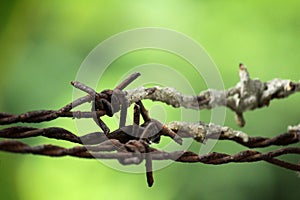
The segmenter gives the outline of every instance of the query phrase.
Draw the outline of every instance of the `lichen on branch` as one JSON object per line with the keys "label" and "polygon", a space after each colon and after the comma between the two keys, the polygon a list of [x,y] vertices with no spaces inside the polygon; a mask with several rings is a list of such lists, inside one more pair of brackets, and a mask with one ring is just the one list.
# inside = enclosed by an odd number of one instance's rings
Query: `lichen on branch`
{"label": "lichen on branch", "polygon": [[197,96],[189,95],[185,95],[181,93],[174,88],[170,87],[162,87],[156,86],[152,88],[139,87],[134,89],[128,90],[125,93],[129,103],[131,104],[138,101],[146,99],[163,102],[174,107],[181,107],[198,110],[207,109],[212,109],[216,107],[224,106],[229,108],[236,113],[236,117],[237,123],[241,126],[245,126],[245,121],[243,115],[244,112],[260,108],[269,105],[270,101],[274,99],[284,98],[290,95],[300,91],[300,82],[294,82],[290,80],[283,80],[277,78],[267,82],[264,82],[258,79],[251,79],[247,69],[243,64],[239,64],[239,72],[240,80],[235,87],[230,88],[227,90],[220,90],[210,89],[203,91]]}
{"label": "lichen on branch", "polygon": [[208,138],[212,135],[218,135],[222,134],[224,137],[231,138],[239,138],[244,142],[248,142],[249,136],[241,131],[237,131],[230,128],[226,126],[222,126],[211,123],[207,124],[203,122],[186,122],[174,121],[166,124],[171,129],[175,131],[185,132],[187,134],[191,134],[196,141],[201,142]]}

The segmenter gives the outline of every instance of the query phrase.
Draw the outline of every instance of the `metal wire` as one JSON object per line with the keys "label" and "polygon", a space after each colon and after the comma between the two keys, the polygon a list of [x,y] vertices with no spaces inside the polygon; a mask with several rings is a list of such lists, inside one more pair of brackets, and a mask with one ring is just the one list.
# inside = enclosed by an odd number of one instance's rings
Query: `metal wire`
{"label": "metal wire", "polygon": [[[129,152],[128,148],[131,143],[122,144],[114,140],[113,143],[109,140],[103,144],[91,146],[76,146],[72,148],[64,148],[59,146],[51,145],[30,146],[20,141],[8,140],[0,142],[0,150],[10,152],[28,154],[34,154],[57,157],[66,156],[70,156],[83,158],[114,159],[123,160],[128,159],[128,162],[120,162],[123,164],[136,164],[135,157],[140,163],[144,159],[143,152],[138,151],[132,152],[134,150],[139,150],[138,146],[131,149]],[[152,160],[173,160],[179,162],[198,162],[215,165],[226,164],[232,162],[250,162],[265,161],[284,168],[296,171],[300,171],[300,165],[279,160],[275,158],[285,154],[300,154],[300,148],[296,147],[287,147],[264,153],[253,150],[245,150],[233,155],[215,152],[200,156],[198,154],[188,151],[166,152],[151,148],[149,152]],[[115,153],[108,153],[105,151],[114,151],[122,148],[123,151]],[[111,144],[107,143],[111,142]]]}
{"label": "metal wire", "polygon": [[[80,144],[84,141],[85,143],[94,144],[100,143],[106,140],[111,139],[116,139],[124,144],[130,140],[135,139],[134,134],[129,134],[126,132],[134,127],[130,125],[120,129],[118,129],[106,135],[102,132],[98,132],[90,133],[80,137],[63,128],[54,127],[48,128],[37,128],[22,126],[18,126],[5,128],[0,131],[0,137],[3,138],[17,139],[35,137],[40,136],[62,140]],[[208,135],[206,139],[212,139],[227,140],[235,142],[246,147],[253,148],[262,148],[272,146],[284,146],[299,143],[300,139],[300,131],[293,131],[280,134],[271,138],[263,137],[249,137],[247,143],[240,138],[227,136],[220,132],[219,138],[216,133],[216,135]],[[194,137],[189,135],[179,132],[177,135],[184,138]],[[138,128],[138,132],[144,131],[145,124],[143,124]],[[161,129],[158,135],[164,135]]]}
{"label": "metal wire", "polygon": [[[36,128],[24,126],[18,126],[8,127],[0,130],[0,138],[8,138],[13,140],[4,140],[0,141],[0,151],[2,151],[25,154],[35,154],[56,157],[69,156],[81,158],[98,159],[116,159],[122,164],[138,164],[145,160],[146,174],[148,186],[152,186],[154,182],[152,168],[152,160],[174,160],[175,162],[194,163],[200,163],[218,165],[234,162],[251,162],[264,161],[288,169],[296,171],[300,171],[300,164],[296,164],[277,159],[278,156],[289,154],[300,154],[300,147],[287,147],[278,149],[264,153],[254,150],[246,150],[232,155],[215,152],[200,156],[194,152],[188,151],[165,152],[151,147],[151,142],[159,142],[162,136],[170,137],[173,141],[182,144],[184,138],[194,138],[192,134],[170,129],[158,121],[151,118],[141,101],[138,101],[134,107],[133,125],[125,126],[127,110],[128,105],[124,100],[122,90],[141,74],[135,73],[126,79],[113,90],[105,90],[99,93],[79,82],[71,82],[75,87],[89,94],[66,105],[58,110],[41,110],[28,112],[20,115],[16,115],[5,113],[0,113],[0,125],[14,124],[20,122],[30,122],[36,123],[53,120],[59,117],[84,118],[92,118],[96,121],[104,123],[99,125],[103,132],[98,132],[90,133],[80,137],[73,133],[63,128],[56,127],[42,128]],[[272,138],[262,137],[251,137],[246,141],[239,137],[233,137],[222,133],[207,134],[205,140],[211,139],[229,140],[249,148],[263,148],[271,146],[284,146],[299,143],[300,139],[300,130],[293,130],[279,135]],[[31,146],[15,139],[36,137],[39,136],[72,142],[81,145],[68,148],[47,144],[36,146]],[[110,116],[121,109],[121,115],[120,128],[111,132],[104,122],[99,118],[104,115]],[[71,111],[73,108],[87,102],[93,102],[93,109],[90,111]],[[115,90],[120,97],[116,103],[112,103],[112,95]],[[142,116],[144,123],[140,125],[140,116]]]}

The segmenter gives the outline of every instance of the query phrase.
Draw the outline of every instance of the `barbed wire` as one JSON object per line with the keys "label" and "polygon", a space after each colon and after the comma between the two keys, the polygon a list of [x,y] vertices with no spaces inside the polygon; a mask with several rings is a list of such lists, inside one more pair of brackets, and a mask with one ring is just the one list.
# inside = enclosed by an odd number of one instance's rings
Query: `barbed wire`
{"label": "barbed wire", "polygon": [[[123,89],[141,74],[135,72],[112,90],[104,90],[99,93],[84,84],[74,81],[71,85],[89,94],[66,105],[58,110],[41,110],[28,112],[20,115],[16,115],[5,113],[0,113],[0,125],[6,125],[20,122],[27,123],[36,123],[53,120],[60,117],[85,118],[92,118],[103,132],[95,132],[79,136],[63,128],[56,127],[38,128],[23,126],[16,126],[0,129],[0,138],[13,139],[29,138],[39,136],[72,142],[80,145],[69,148],[47,144],[36,146],[31,146],[16,140],[0,140],[0,151],[28,154],[35,154],[55,157],[68,156],[83,158],[106,159],[117,159],[122,165],[133,164],[139,164],[145,159],[146,175],[148,186],[152,186],[154,182],[152,168],[152,160],[172,160],[178,162],[199,163],[219,165],[234,162],[250,162],[265,161],[284,168],[300,172],[300,165],[278,159],[279,156],[289,154],[300,154],[300,147],[285,147],[264,153],[254,150],[245,150],[232,155],[214,152],[202,155],[189,151],[181,151],[167,152],[150,147],[152,143],[158,143],[164,135],[180,145],[184,142],[183,138],[192,138],[198,142],[204,143],[208,140],[227,140],[232,141],[248,148],[263,148],[271,146],[284,146],[299,143],[300,139],[300,125],[288,128],[287,132],[271,138],[263,137],[251,137],[247,134],[239,131],[213,124],[181,122],[172,122],[164,124],[150,117],[142,102],[143,99],[158,100],[178,108],[178,102],[173,101],[180,99],[179,105],[188,108],[194,108],[187,106],[192,101],[187,99],[196,99],[201,105],[197,109],[210,108],[224,105],[235,111],[241,117],[244,111],[258,108],[267,105],[273,98],[284,98],[300,90],[300,84],[285,80],[278,79],[265,83],[250,79],[247,69],[240,64],[240,81],[237,86],[226,91],[225,101],[229,98],[239,98],[242,103],[233,108],[230,103],[216,103],[224,100],[216,100],[212,93],[201,93],[200,96],[184,98],[174,91],[175,96],[163,94],[171,90],[155,87],[141,90],[123,91]],[[120,110],[120,117],[119,128],[111,132],[108,126],[100,118],[105,115],[110,117]],[[134,102],[133,124],[125,126],[128,106]],[[92,111],[70,111],[76,107],[87,102],[92,103]],[[251,94],[255,96],[257,101],[263,101],[264,104],[256,102],[250,107]],[[238,118],[240,125],[244,125],[244,118]],[[262,90],[258,92],[252,91],[259,86]],[[140,115],[144,122],[140,123]]]}
{"label": "barbed wire", "polygon": [[[82,136],[78,136],[67,130],[63,128],[56,127],[44,128],[39,128],[20,126],[11,127],[0,130],[0,138],[18,139],[34,137],[41,136],[54,139],[67,141],[80,144],[84,141],[84,144],[98,144],[110,139],[115,139],[122,143],[128,142],[129,140],[138,139],[145,127],[150,122],[147,122],[138,127],[139,134],[135,136],[127,131],[133,130],[133,126],[129,125],[122,128],[106,134],[102,132],[95,132],[87,134]],[[205,139],[206,140],[212,139],[217,140],[227,140],[235,142],[243,146],[251,148],[262,148],[272,146],[284,146],[299,143],[300,139],[300,129],[292,129],[287,132],[280,134],[271,138],[265,137],[252,137],[248,136],[248,141],[244,141],[243,139],[238,136],[234,137],[223,132],[220,133],[208,134]],[[174,130],[170,129],[177,134],[178,138],[194,138],[194,135],[183,131]],[[157,140],[161,136],[167,135],[160,129],[159,132],[154,136]],[[157,123],[157,121],[152,119],[153,123]]]}
{"label": "barbed wire", "polygon": [[[70,156],[82,158],[105,159],[117,159],[120,163],[125,165],[132,164],[139,164],[144,160],[146,160],[146,174],[148,186],[152,187],[154,180],[152,174],[152,160],[172,160],[177,162],[192,163],[200,162],[201,163],[217,165],[226,164],[232,162],[250,162],[265,161],[284,168],[296,171],[300,171],[300,165],[287,162],[274,158],[286,154],[296,154],[300,155],[300,148],[296,147],[288,147],[279,149],[265,153],[253,150],[245,150],[233,155],[222,153],[214,152],[203,155],[199,155],[190,151],[185,151],[165,152],[152,148],[143,140],[130,140],[124,144],[115,139],[109,139],[97,145],[76,146],[72,148],[66,148],[48,144],[49,145],[32,146],[32,147],[22,142],[12,140],[0,141],[0,150],[17,153],[28,153],[55,157]],[[117,151],[117,153],[107,153],[111,151]]]}
{"label": "barbed wire", "polygon": [[[133,140],[123,144],[117,140],[111,139],[97,145],[76,146],[72,148],[67,148],[51,145],[30,146],[22,142],[13,140],[0,141],[0,150],[10,152],[19,153],[34,154],[57,157],[66,156],[70,156],[83,158],[102,159],[118,159],[123,164],[137,164],[142,162],[144,158],[145,147],[140,147],[145,144],[137,140]],[[173,160],[179,162],[199,162],[207,164],[213,164],[217,165],[224,164],[231,162],[254,162],[263,160],[282,167],[300,172],[300,165],[287,162],[276,159],[274,158],[286,154],[300,154],[300,148],[296,147],[287,147],[264,153],[254,150],[245,150],[233,155],[229,155],[224,153],[213,152],[204,155],[200,155],[190,151],[184,151],[166,152],[151,148],[149,152],[151,155],[152,160]],[[104,151],[102,152],[119,151],[118,153],[98,153]]]}
{"label": "barbed wire", "polygon": [[[204,109],[210,109],[221,106],[227,107],[236,113],[236,121],[241,126],[245,126],[245,120],[243,116],[244,112],[261,108],[269,105],[272,100],[286,98],[293,94],[300,92],[300,81],[297,82],[289,80],[278,79],[278,78],[265,82],[255,79],[251,79],[247,69],[243,64],[239,64],[239,71],[240,81],[233,87],[226,90],[219,90],[210,89],[203,91],[197,96],[187,95],[183,95],[174,88],[166,87],[162,88],[158,86],[150,88],[146,88],[142,87],[129,90],[123,91],[125,87],[138,77],[140,73],[134,73],[112,90],[104,90],[99,93],[87,86],[76,81],[70,82],[73,86],[87,93],[88,95],[81,97],[57,110],[43,110],[33,111],[17,115],[5,113],[0,113],[0,125],[5,125],[19,122],[36,123],[53,120],[60,117],[81,118],[90,118],[99,117],[106,115],[111,116],[120,110],[120,103],[122,103],[123,112],[126,112],[126,107],[145,99],[163,102],[174,107],[182,107],[199,110]],[[70,111],[74,108],[86,102],[92,103],[94,112]],[[103,125],[101,120],[99,125]]]}

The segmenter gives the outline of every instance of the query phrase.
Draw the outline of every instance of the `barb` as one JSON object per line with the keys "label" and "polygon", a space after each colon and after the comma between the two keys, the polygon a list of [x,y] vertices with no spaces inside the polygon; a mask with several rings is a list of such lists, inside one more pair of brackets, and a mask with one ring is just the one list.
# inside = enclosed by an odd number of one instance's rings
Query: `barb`
{"label": "barb", "polygon": [[[57,110],[44,110],[32,111],[18,115],[15,115],[7,113],[0,113],[0,125],[6,125],[20,122],[27,123],[39,123],[45,121],[49,121],[54,120],[60,117],[81,118],[96,118],[100,126],[105,132],[109,133],[108,127],[102,126],[100,117],[105,115],[112,116],[112,106],[110,103],[113,93],[123,94],[122,90],[138,77],[141,73],[133,73],[113,90],[103,90],[102,92],[98,93],[91,88],[77,81],[72,81],[71,84],[76,88],[88,93],[88,95],[81,97]],[[71,112],[71,110],[80,105],[88,102],[92,102],[93,104],[92,111],[83,112],[81,111],[75,111]],[[117,112],[121,109],[117,106],[114,106],[114,112]],[[125,104],[126,108],[130,105]],[[116,103],[119,104],[119,101]]]}

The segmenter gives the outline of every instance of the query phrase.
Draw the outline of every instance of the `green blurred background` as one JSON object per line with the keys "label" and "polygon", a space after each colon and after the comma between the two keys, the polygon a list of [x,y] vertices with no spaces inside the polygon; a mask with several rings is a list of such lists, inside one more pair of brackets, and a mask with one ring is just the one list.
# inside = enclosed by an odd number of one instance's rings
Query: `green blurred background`
{"label": "green blurred background", "polygon": [[[63,1],[12,0],[0,2],[0,95],[0,108],[1,112],[18,113],[40,109],[56,109],[72,100],[72,88],[68,82],[74,80],[80,65],[91,50],[102,41],[113,35],[126,30],[145,27],[160,27],[172,29],[190,36],[205,48],[217,65],[227,89],[238,82],[238,62],[246,63],[252,76],[266,81],[277,77],[299,81],[300,77],[298,62],[300,53],[300,4],[299,0],[281,1],[223,1],[219,0],[205,1],[177,1],[173,0],[157,1],[73,1],[69,0]],[[95,160],[87,160],[67,157],[56,158],[28,155],[20,155],[0,152],[0,200],[13,199],[146,199],[298,199],[300,195],[300,180],[294,172],[276,167],[264,162],[237,164],[228,164],[220,166],[175,163],[154,173],[155,181],[153,188],[147,188],[144,174],[132,174],[120,172],[109,168]],[[270,107],[246,113],[247,125],[242,130],[252,135],[271,136],[285,131],[288,125],[299,124],[299,110],[300,94],[281,100],[273,101]],[[119,59],[106,75],[106,80],[101,87],[113,87],[124,71],[129,70],[138,64],[161,61],[183,72],[184,68],[177,57],[147,51],[138,53]],[[59,126],[75,132],[76,129],[71,119],[59,119],[39,125],[27,124],[39,127]],[[226,153],[235,153],[246,148],[233,143],[224,141],[218,143],[213,150]],[[70,147],[71,144],[43,138],[24,139],[29,144],[51,143]],[[234,121],[232,112],[228,110],[225,125],[239,129]],[[194,89],[198,92],[206,88],[197,85],[197,81],[187,74],[185,78],[190,79]],[[203,120],[208,121],[210,116],[204,111]],[[291,156],[286,159],[297,161],[296,157]]]}

